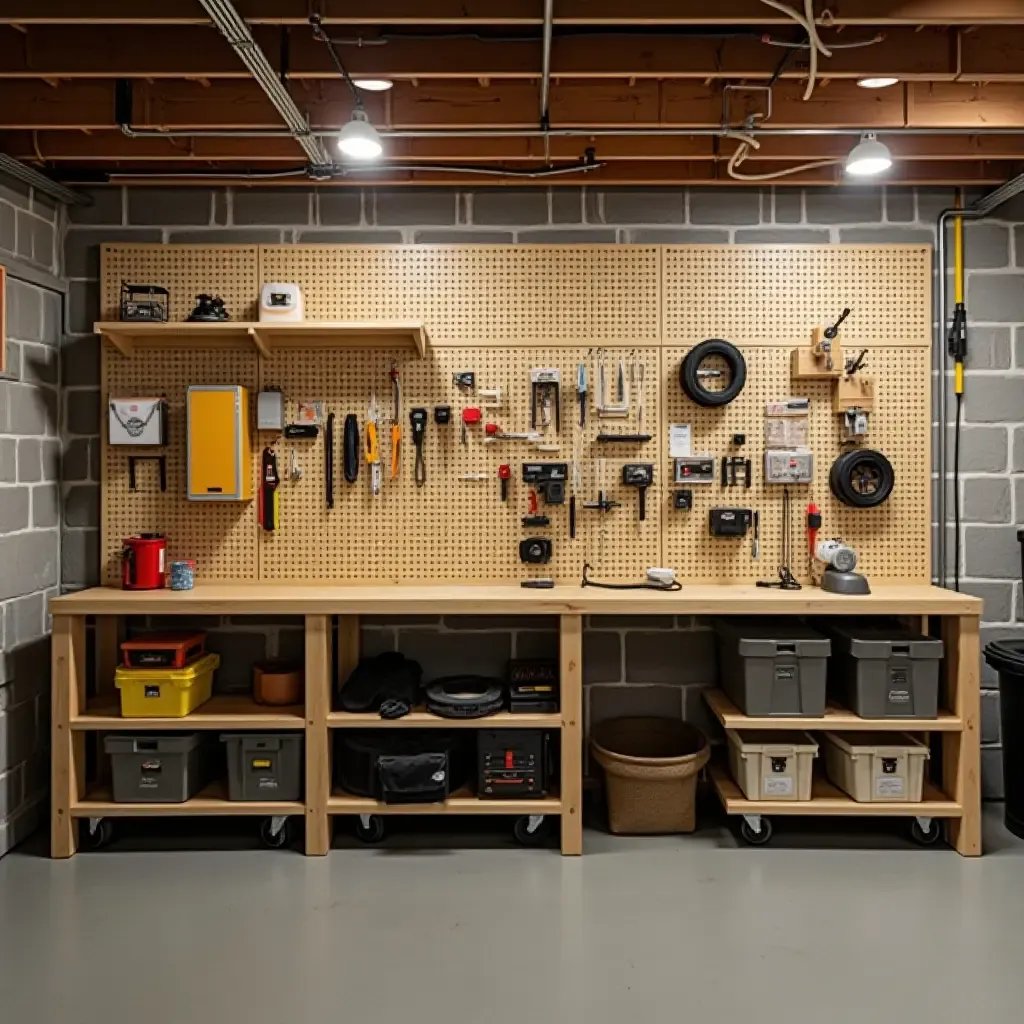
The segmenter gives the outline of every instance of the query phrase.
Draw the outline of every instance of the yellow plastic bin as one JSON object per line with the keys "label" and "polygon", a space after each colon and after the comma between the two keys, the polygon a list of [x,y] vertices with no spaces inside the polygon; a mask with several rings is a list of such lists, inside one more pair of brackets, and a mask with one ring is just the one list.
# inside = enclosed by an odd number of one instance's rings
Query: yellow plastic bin
{"label": "yellow plastic bin", "polygon": [[183,718],[211,698],[214,673],[220,663],[219,654],[209,653],[183,669],[133,669],[118,667],[115,673],[115,685],[120,692],[122,716],[128,718],[154,717]]}

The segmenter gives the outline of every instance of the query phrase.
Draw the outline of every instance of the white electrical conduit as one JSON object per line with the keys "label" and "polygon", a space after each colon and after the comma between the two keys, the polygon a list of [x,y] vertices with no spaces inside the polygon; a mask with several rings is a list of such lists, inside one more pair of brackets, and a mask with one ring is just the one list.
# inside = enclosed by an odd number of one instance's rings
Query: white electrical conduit
{"label": "white electrical conduit", "polygon": [[843,162],[836,158],[831,158],[804,163],[785,169],[756,174],[743,173],[737,169],[748,156],[751,149],[760,149],[760,143],[751,135],[730,130],[725,132],[725,137],[736,139],[740,144],[728,161],[727,172],[733,179],[747,181],[765,181],[774,180],[805,171],[838,164]]}
{"label": "white electrical conduit", "polygon": [[823,45],[818,34],[814,14],[813,6],[814,0],[804,0],[804,15],[778,0],[762,0],[762,2],[787,15],[804,28],[810,43],[810,64],[807,84],[803,97],[805,101],[810,99],[814,90],[816,79],[818,54],[828,57],[832,56],[832,51]]}

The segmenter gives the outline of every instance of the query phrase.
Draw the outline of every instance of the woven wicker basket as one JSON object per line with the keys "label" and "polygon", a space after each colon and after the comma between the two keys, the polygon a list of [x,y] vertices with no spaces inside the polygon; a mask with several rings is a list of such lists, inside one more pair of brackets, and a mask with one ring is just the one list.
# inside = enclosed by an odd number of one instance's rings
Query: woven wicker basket
{"label": "woven wicker basket", "polygon": [[692,832],[696,826],[695,799],[697,774],[709,759],[710,751],[706,737],[693,726],[675,719],[648,717],[615,718],[598,724],[592,729],[591,744],[595,758],[605,771],[610,831],[616,834],[656,834]]}

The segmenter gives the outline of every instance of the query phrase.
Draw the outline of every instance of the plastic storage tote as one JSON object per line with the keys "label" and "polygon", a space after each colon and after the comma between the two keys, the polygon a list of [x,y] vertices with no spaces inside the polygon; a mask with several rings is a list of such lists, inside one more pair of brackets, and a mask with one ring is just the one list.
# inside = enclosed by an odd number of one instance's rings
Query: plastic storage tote
{"label": "plastic storage tote", "polygon": [[804,717],[820,717],[824,715],[826,702],[826,668],[831,642],[820,633],[802,624],[783,621],[755,622],[748,620],[718,619],[715,623],[719,652],[721,687],[744,714],[754,717],[781,716]]}
{"label": "plastic storage tote", "polygon": [[207,737],[199,732],[176,735],[105,735],[104,748],[111,759],[113,800],[119,803],[182,803],[196,795],[206,782],[207,750]]}
{"label": "plastic storage tote", "polygon": [[[1004,821],[1007,829],[1016,836],[1024,839],[1024,640],[1010,638],[989,643],[985,648],[984,655],[989,666],[998,672],[1000,719],[1000,735],[1002,742],[1002,768],[1005,799],[1004,810]],[[1024,554],[1024,530],[1018,533]]]}
{"label": "plastic storage tote", "polygon": [[122,717],[165,717],[178,718],[187,716],[211,697],[214,673],[220,663],[219,654],[209,653],[183,669],[132,669],[117,667],[115,674],[115,685],[120,692]]}
{"label": "plastic storage tote", "polygon": [[809,801],[812,795],[813,762],[818,755],[818,744],[809,733],[798,731],[747,730],[726,730],[730,772],[748,800]]}
{"label": "plastic storage tote", "polygon": [[939,668],[943,653],[943,641],[896,627],[861,621],[829,623],[821,628],[833,640],[828,669],[829,696],[863,718],[936,718],[938,713]]}
{"label": "plastic storage tote", "polygon": [[613,719],[598,723],[592,730],[591,743],[594,756],[605,772],[610,832],[617,834],[661,834],[693,831],[696,824],[695,794],[697,774],[709,759],[710,751],[706,737],[695,727],[677,719],[636,717]]}
{"label": "plastic storage tote", "polygon": [[920,802],[922,798],[925,761],[930,757],[928,747],[907,734],[874,732],[856,733],[825,733],[820,734],[828,778],[857,802]]}
{"label": "plastic storage tote", "polygon": [[233,801],[298,801],[302,799],[302,773],[303,734],[264,734],[242,733],[238,734],[222,734],[220,740],[226,744],[228,771],[228,798]]}

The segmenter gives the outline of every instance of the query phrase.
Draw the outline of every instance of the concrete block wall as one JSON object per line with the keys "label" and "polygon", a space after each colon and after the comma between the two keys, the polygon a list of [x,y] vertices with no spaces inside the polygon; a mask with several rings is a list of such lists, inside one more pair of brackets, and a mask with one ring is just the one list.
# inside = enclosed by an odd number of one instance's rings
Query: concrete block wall
{"label": "concrete block wall", "polygon": [[[97,580],[97,475],[99,435],[98,348],[89,330],[98,306],[98,246],[103,241],[193,243],[873,243],[933,243],[936,216],[953,201],[953,191],[874,187],[813,190],[775,188],[727,189],[667,189],[491,188],[474,191],[443,189],[96,189],[94,206],[71,210],[65,252],[70,288],[70,334],[64,348],[65,515],[62,580],[65,587],[82,587]],[[971,324],[961,461],[963,507],[961,571],[963,589],[985,598],[984,641],[1003,635],[1024,636],[1024,603],[1015,525],[1024,519],[1024,202],[1017,199],[984,224],[967,225],[968,302]],[[589,713],[595,717],[630,709],[661,709],[697,718],[703,711],[696,689],[714,676],[707,630],[661,619],[656,623],[591,621],[587,628]],[[546,630],[515,623],[467,629],[451,620],[406,622],[368,622],[363,634],[369,651],[387,644],[424,655],[427,665],[452,666],[450,648],[485,656],[551,644]],[[214,643],[248,658],[254,650],[289,650],[300,642],[297,625],[224,620],[216,625]],[[983,724],[985,790],[990,797],[1001,794],[998,701],[994,679],[986,668]]]}
{"label": "concrete block wall", "polygon": [[61,329],[64,306],[64,285],[59,275],[62,261],[62,211],[52,200],[9,176],[0,174],[0,264],[7,268],[7,320],[6,371],[0,374],[0,857],[35,828],[48,787],[49,677],[48,598],[58,592],[60,561],[59,526],[61,503],[59,402]]}

